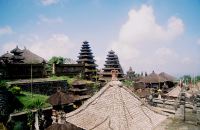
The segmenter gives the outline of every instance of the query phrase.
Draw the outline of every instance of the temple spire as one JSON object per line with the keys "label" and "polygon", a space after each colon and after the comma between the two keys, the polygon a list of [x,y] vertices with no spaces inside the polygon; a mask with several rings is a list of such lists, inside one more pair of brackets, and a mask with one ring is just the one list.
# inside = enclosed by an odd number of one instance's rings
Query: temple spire
{"label": "temple spire", "polygon": [[93,79],[93,78],[96,74],[96,69],[97,65],[95,63],[94,57],[88,41],[84,41],[83,43],[79,54],[81,54],[77,57],[80,58],[76,61],[80,64],[84,64],[85,68],[84,73],[85,71],[85,78],[88,79]]}
{"label": "temple spire", "polygon": [[112,49],[110,52],[109,50],[104,66],[106,66],[102,69],[103,71],[101,74],[101,78],[98,80],[104,81],[108,81],[112,80],[112,75],[111,71],[113,70],[117,70],[118,72],[118,79],[121,80],[123,79],[123,76],[124,74],[120,64],[119,61],[118,57]]}

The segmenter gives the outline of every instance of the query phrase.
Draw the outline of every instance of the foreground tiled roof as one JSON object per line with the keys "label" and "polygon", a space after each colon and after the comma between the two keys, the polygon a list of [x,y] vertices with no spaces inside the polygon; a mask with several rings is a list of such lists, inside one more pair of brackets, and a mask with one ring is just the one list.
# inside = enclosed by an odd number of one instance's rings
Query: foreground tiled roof
{"label": "foreground tiled roof", "polygon": [[124,87],[120,81],[111,81],[105,86],[96,94],[85,102],[81,107],[74,111],[66,115],[66,121],[81,128],[88,130],[92,129],[93,130],[150,130],[152,129],[164,120],[166,119],[166,117],[157,113],[156,113],[143,103],[141,101],[138,97],[131,92],[128,88]]}

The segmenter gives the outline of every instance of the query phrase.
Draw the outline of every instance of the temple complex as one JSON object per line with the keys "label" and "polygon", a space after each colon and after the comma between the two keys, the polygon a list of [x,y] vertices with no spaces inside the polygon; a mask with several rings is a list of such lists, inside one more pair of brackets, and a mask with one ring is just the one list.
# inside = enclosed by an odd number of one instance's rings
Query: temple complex
{"label": "temple complex", "polygon": [[83,43],[80,51],[82,51],[78,54],[81,54],[77,57],[80,59],[77,60],[78,64],[84,64],[85,66],[85,75],[84,75],[86,79],[91,79],[95,78],[97,71],[96,69],[97,65],[95,63],[94,57],[89,45],[87,41],[84,41]]}
{"label": "temple complex", "polygon": [[101,70],[103,70],[100,74],[101,76],[99,80],[102,81],[106,81],[104,82],[110,81],[112,76],[111,73],[112,70],[118,70],[118,78],[119,80],[123,80],[124,79],[123,77],[124,75],[121,65],[120,65],[118,57],[112,49],[111,51],[109,51],[104,65],[105,67]]}

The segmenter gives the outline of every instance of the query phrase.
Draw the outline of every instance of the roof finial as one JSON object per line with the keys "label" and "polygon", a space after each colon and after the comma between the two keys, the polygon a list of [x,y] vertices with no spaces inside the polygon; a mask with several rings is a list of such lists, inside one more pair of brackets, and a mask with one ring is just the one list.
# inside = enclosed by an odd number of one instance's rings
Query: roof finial
{"label": "roof finial", "polygon": [[112,77],[112,81],[119,80],[117,78],[119,71],[117,70],[111,70]]}

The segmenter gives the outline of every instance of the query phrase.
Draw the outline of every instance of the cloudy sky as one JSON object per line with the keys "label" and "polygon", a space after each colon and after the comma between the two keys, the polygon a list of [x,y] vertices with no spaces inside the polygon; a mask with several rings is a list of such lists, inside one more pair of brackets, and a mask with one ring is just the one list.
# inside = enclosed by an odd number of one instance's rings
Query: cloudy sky
{"label": "cloudy sky", "polygon": [[142,71],[152,72],[153,69],[157,73],[164,71],[177,76],[184,74],[189,74],[193,75],[200,74],[200,0],[0,0],[0,55],[18,46],[23,49],[25,47],[37,54],[47,59],[53,56],[61,56],[71,58],[76,61],[82,42],[86,40],[89,41],[99,68],[102,68],[108,51],[112,49],[118,54],[120,62],[124,70],[127,71],[130,65],[138,74]]}

